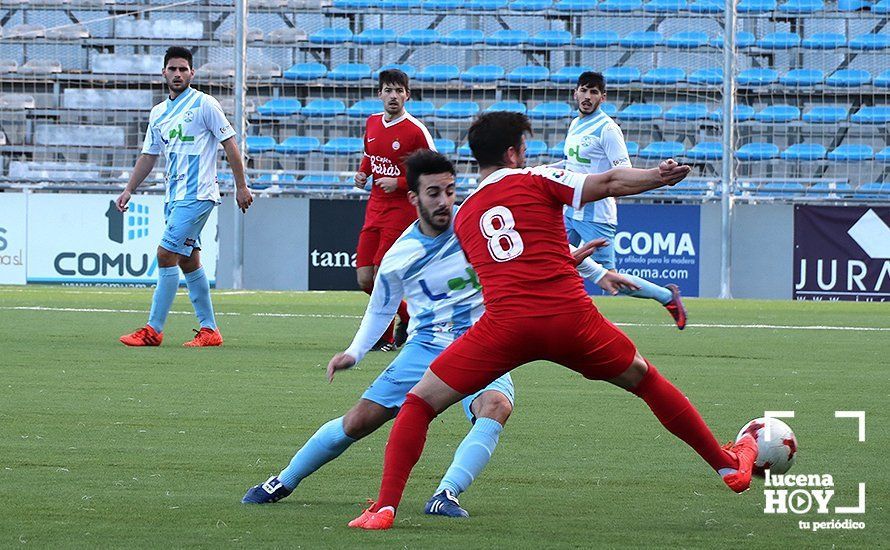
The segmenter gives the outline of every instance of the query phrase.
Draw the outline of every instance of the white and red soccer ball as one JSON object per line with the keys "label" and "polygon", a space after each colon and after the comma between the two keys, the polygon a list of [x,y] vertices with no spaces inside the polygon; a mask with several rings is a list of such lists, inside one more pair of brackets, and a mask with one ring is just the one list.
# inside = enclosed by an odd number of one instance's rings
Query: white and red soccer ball
{"label": "white and red soccer ball", "polygon": [[[767,469],[772,474],[782,475],[791,468],[798,450],[798,444],[794,433],[787,424],[777,418],[767,417],[754,419],[746,424],[737,435],[736,442],[748,433],[755,437],[758,445],[758,453],[753,472],[756,476],[763,477]],[[767,431],[769,431],[769,440],[767,440]]]}

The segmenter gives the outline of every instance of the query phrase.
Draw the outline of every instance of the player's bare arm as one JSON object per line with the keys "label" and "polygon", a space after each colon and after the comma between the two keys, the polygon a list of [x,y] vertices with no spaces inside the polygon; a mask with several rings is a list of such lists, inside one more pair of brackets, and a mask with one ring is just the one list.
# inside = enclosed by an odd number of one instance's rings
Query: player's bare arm
{"label": "player's bare arm", "polygon": [[132,194],[144,181],[154,168],[157,160],[157,155],[152,155],[143,153],[138,157],[128,182],[125,188],[116,199],[115,203],[119,211],[123,212],[127,210],[127,206]]}
{"label": "player's bare arm", "polygon": [[236,201],[242,212],[246,212],[253,201],[253,197],[246,183],[243,159],[234,137],[222,141],[222,145],[228,161],[233,173],[236,189]]}
{"label": "player's bare arm", "polygon": [[602,174],[590,174],[585,179],[581,200],[582,204],[609,197],[617,197],[637,194],[665,186],[671,186],[683,180],[689,173],[691,169],[688,165],[680,165],[672,159],[661,162],[658,168],[649,169],[619,168],[614,168]]}

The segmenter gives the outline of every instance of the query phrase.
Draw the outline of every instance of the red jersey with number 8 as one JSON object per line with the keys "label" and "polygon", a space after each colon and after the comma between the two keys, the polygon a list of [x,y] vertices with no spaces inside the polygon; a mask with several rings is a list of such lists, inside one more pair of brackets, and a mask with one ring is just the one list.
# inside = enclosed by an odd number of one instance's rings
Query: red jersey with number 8
{"label": "red jersey with number 8", "polygon": [[590,308],[591,304],[569,249],[563,218],[563,205],[579,208],[585,175],[544,167],[519,169],[501,169],[486,177],[461,206],[454,220],[454,230],[467,258],[477,273],[482,287],[486,313],[498,318],[540,316],[579,311]]}

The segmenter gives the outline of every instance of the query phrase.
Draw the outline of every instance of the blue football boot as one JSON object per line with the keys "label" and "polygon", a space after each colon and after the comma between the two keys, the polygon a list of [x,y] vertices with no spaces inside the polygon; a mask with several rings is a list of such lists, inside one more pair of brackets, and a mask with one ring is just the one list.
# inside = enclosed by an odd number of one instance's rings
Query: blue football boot
{"label": "blue football boot", "polygon": [[267,504],[276,502],[290,495],[293,491],[285,487],[281,482],[277,476],[272,476],[267,481],[248,490],[241,501],[242,503]]}
{"label": "blue football boot", "polygon": [[432,497],[426,504],[424,509],[424,513],[430,515],[439,515],[449,517],[465,518],[469,517],[469,513],[461,507],[457,497],[452,494],[450,490],[443,490]]}

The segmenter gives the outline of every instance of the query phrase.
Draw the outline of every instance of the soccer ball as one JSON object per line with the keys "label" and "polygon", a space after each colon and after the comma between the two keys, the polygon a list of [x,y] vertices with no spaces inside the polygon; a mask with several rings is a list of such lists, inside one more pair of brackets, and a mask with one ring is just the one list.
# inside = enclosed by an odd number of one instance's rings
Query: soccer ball
{"label": "soccer ball", "polygon": [[[754,419],[746,424],[737,435],[736,442],[748,433],[755,437],[758,445],[758,453],[752,473],[763,478],[768,468],[772,474],[784,474],[791,468],[798,449],[796,437],[790,427],[786,423],[776,418],[769,417]],[[766,426],[769,425],[770,441],[766,441],[767,433]]]}

